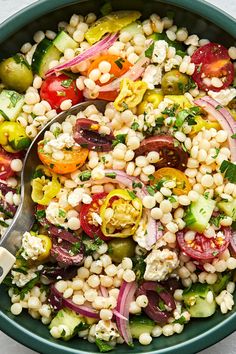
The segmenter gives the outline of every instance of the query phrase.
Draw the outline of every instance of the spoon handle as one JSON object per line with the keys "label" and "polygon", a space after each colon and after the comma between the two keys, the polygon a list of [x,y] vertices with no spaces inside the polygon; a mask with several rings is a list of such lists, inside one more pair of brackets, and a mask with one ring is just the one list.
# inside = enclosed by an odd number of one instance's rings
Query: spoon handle
{"label": "spoon handle", "polygon": [[16,259],[9,251],[2,247],[0,247],[0,285],[10,270],[13,266],[16,260]]}

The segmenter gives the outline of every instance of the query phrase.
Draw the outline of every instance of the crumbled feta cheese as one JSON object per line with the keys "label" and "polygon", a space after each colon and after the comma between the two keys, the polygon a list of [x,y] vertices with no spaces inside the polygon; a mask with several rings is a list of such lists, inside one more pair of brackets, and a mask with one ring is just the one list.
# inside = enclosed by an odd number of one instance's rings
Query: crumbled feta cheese
{"label": "crumbled feta cheese", "polygon": [[94,212],[91,213],[93,225],[94,224],[102,225],[102,219],[99,214],[98,214]]}
{"label": "crumbled feta cheese", "polygon": [[220,90],[219,92],[213,91],[210,90],[208,93],[209,96],[216,100],[219,104],[223,106],[227,106],[233,99],[235,96],[236,98],[236,89],[234,88],[227,88],[229,89]]}
{"label": "crumbled feta cheese", "polygon": [[96,324],[95,331],[95,337],[98,339],[106,341],[111,341],[115,339],[120,337],[117,327],[115,323],[109,320],[107,321],[101,320]]}
{"label": "crumbled feta cheese", "polygon": [[65,148],[70,148],[75,145],[75,142],[71,134],[67,133],[62,133],[64,134],[61,134],[55,139],[50,140],[46,145],[51,147],[53,151],[57,150],[61,150]]}
{"label": "crumbled feta cheese", "polygon": [[82,202],[85,204],[90,204],[92,201],[92,199],[90,195],[88,194],[84,194],[82,198]]}
{"label": "crumbled feta cheese", "polygon": [[167,54],[168,47],[168,43],[166,41],[162,40],[155,41],[154,48],[152,56],[152,62],[156,63],[161,64],[165,61]]}
{"label": "crumbled feta cheese", "polygon": [[46,209],[46,219],[51,223],[55,225],[61,225],[59,226],[67,227],[66,219],[67,215],[67,211],[62,208],[61,208],[57,202],[51,202]]}
{"label": "crumbled feta cheese", "polygon": [[160,281],[165,279],[167,275],[171,273],[178,266],[179,262],[178,258],[175,252],[169,251],[168,249],[165,249],[161,250],[152,250],[145,260],[146,264],[146,268],[144,276],[144,279],[150,281]]}
{"label": "crumbled feta cheese", "polygon": [[224,314],[228,312],[229,311],[231,311],[234,305],[234,300],[232,294],[227,291],[228,290],[223,290],[216,298],[216,302],[220,307],[222,313]]}
{"label": "crumbled feta cheese", "polygon": [[170,71],[173,67],[176,67],[180,65],[182,61],[182,58],[178,55],[176,55],[176,56],[167,60],[165,64],[165,68],[164,66],[166,72]]}
{"label": "crumbled feta cheese", "polygon": [[26,232],[23,234],[22,241],[22,246],[23,250],[21,254],[24,259],[29,260],[27,259],[36,260],[44,251],[45,253],[45,250],[42,239],[41,239],[38,237],[32,235],[28,232]]}
{"label": "crumbled feta cheese", "polygon": [[37,277],[37,274],[35,272],[35,268],[32,268],[28,270],[27,274],[24,274],[19,272],[15,272],[13,267],[12,273],[11,271],[13,277],[12,280],[12,284],[14,284],[19,287],[23,287],[30,281],[36,277]]}
{"label": "crumbled feta cheese", "polygon": [[162,77],[162,70],[161,66],[149,65],[145,70],[142,81],[147,83],[149,89],[154,89],[155,85],[159,85],[161,83]]}
{"label": "crumbled feta cheese", "polygon": [[150,250],[151,248],[151,247],[147,245],[146,239],[147,237],[146,230],[147,222],[146,218],[142,218],[139,224],[139,226],[136,231],[134,235],[133,236],[134,241],[138,243],[139,246],[147,250]]}
{"label": "crumbled feta cheese", "polygon": [[75,189],[71,192],[69,193],[68,198],[68,203],[73,207],[77,206],[82,200],[85,193],[85,189],[83,188],[77,188]]}

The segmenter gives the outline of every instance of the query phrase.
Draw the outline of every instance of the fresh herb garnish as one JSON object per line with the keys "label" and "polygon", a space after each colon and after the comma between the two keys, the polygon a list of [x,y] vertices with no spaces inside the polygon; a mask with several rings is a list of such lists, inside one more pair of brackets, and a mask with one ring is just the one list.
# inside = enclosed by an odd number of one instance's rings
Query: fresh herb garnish
{"label": "fresh herb garnish", "polygon": [[132,185],[133,188],[142,188],[143,186],[141,182],[133,182]]}
{"label": "fresh herb garnish", "polygon": [[110,351],[114,349],[114,347],[113,347],[107,343],[97,338],[95,341],[95,343],[97,346],[100,352],[102,353]]}
{"label": "fresh herb garnish", "polygon": [[184,316],[183,315],[178,319],[174,320],[173,323],[178,323],[182,325],[187,323],[188,322]]}
{"label": "fresh herb garnish", "polygon": [[109,178],[115,179],[116,177],[116,173],[115,172],[111,172],[109,173],[105,173],[105,176]]}
{"label": "fresh herb garnish", "polygon": [[236,183],[236,165],[233,163],[226,160],[225,160],[221,163],[220,170],[223,174],[224,172],[224,177],[228,179],[231,183]]}
{"label": "fresh herb garnish", "polygon": [[155,194],[155,189],[151,186],[147,186],[146,188],[148,192],[151,196],[154,196]]}
{"label": "fresh herb garnish", "polygon": [[73,81],[73,79],[67,79],[62,81],[61,82],[61,86],[63,86],[65,88],[69,88],[71,85]]}
{"label": "fresh herb garnish", "polygon": [[127,134],[119,134],[115,136],[115,140],[112,141],[112,146],[113,148],[120,143],[123,143],[124,145],[125,141],[125,140],[127,136]]}
{"label": "fresh herb garnish", "polygon": [[105,242],[101,239],[96,235],[95,234],[94,239],[89,238],[86,234],[83,234],[82,237],[82,242],[85,248],[85,253],[86,255],[90,255],[98,250],[98,248]]}
{"label": "fresh herb garnish", "polygon": [[214,108],[217,110],[219,110],[223,108],[223,106],[219,104],[220,105],[218,105]]}
{"label": "fresh herb garnish", "polygon": [[226,217],[222,214],[219,214],[219,215],[211,217],[209,223],[210,221],[210,225],[211,224],[218,228],[220,227],[220,221]]}
{"label": "fresh herb garnish", "polygon": [[46,212],[43,208],[42,210],[37,210],[35,215],[37,220],[40,222],[40,221],[46,217]]}
{"label": "fresh herb garnish", "polygon": [[176,117],[175,126],[179,128],[185,123],[183,122],[187,122],[188,125],[195,125],[197,124],[194,118],[197,114],[198,116],[200,112],[200,108],[198,107],[192,107],[188,109],[184,109],[178,113]]}
{"label": "fresh herb garnish", "polygon": [[165,108],[161,113],[170,117],[174,117],[179,106],[178,104],[174,104],[173,106]]}
{"label": "fresh herb garnish", "polygon": [[145,54],[145,56],[150,59],[151,59],[153,54],[154,48],[154,42],[146,49]]}
{"label": "fresh herb garnish", "polygon": [[236,139],[236,133],[231,136],[232,139]]}
{"label": "fresh herb garnish", "polygon": [[136,276],[136,280],[138,281],[142,281],[143,279],[146,268],[146,265],[145,260],[146,256],[144,255],[142,256],[137,256],[132,258],[133,264],[133,271],[135,272]]}
{"label": "fresh herb garnish", "polygon": [[77,242],[73,244],[70,250],[70,253],[73,255],[78,255],[76,254],[80,253],[81,247],[81,242]]}
{"label": "fresh herb garnish", "polygon": [[131,126],[131,130],[132,128],[135,132],[136,131],[139,129],[139,124],[137,122],[133,122]]}
{"label": "fresh herb garnish", "polygon": [[129,194],[131,198],[131,199],[135,199],[136,197],[136,195],[134,191],[127,190],[127,191]]}
{"label": "fresh herb garnish", "polygon": [[216,152],[214,156],[211,157],[213,158],[217,158],[219,154],[220,150],[220,148],[215,148],[215,152]]}
{"label": "fresh herb garnish", "polygon": [[91,171],[87,171],[89,170],[81,172],[81,174],[79,174],[78,179],[79,177],[80,181],[83,181],[81,182],[89,180],[91,177]]}
{"label": "fresh herb garnish", "polygon": [[59,208],[58,216],[64,218],[66,217],[66,212],[64,210],[60,209]]}
{"label": "fresh herb garnish", "polygon": [[159,300],[157,307],[158,305],[158,307],[161,311],[165,311],[166,309],[165,304],[163,300]]}
{"label": "fresh herb garnish", "polygon": [[123,68],[123,64],[121,64],[125,62],[126,61],[122,58],[118,58],[118,59],[114,61],[116,65],[117,65],[119,69],[122,69]]}

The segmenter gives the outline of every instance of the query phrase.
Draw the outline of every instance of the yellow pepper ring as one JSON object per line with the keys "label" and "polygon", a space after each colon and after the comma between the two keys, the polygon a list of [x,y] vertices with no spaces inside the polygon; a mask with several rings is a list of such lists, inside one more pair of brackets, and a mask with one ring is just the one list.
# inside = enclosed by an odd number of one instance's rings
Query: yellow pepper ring
{"label": "yellow pepper ring", "polygon": [[41,262],[45,260],[50,256],[50,252],[52,247],[52,243],[51,238],[45,235],[40,234],[35,236],[39,237],[42,240],[44,249],[44,252],[38,256],[40,257],[36,260]]}
{"label": "yellow pepper ring", "polygon": [[120,189],[115,189],[108,194],[103,203],[100,210],[100,214],[102,221],[101,229],[104,235],[108,237],[128,237],[134,234],[138,227],[142,214],[142,201],[136,196],[134,192]]}
{"label": "yellow pepper ring", "polygon": [[[52,180],[45,178],[45,176],[34,178],[31,183],[32,187],[32,191],[31,196],[33,201],[41,205],[48,205],[53,198],[58,194],[61,188],[61,184],[58,180],[58,176],[52,172],[51,172],[46,168],[42,168],[42,172],[48,177]],[[36,171],[40,169],[41,169],[39,166],[36,170]]]}

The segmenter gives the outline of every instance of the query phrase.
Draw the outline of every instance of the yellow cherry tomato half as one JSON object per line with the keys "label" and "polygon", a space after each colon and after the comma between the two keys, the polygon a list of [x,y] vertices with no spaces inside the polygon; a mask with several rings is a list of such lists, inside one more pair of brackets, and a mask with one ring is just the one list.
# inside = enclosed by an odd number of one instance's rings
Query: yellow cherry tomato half
{"label": "yellow cherry tomato half", "polygon": [[178,196],[179,195],[187,195],[191,189],[191,186],[186,175],[184,173],[177,169],[168,167],[164,167],[156,171],[154,174],[155,180],[151,181],[151,185],[154,185],[159,182],[164,181],[162,182],[169,181],[173,181],[176,183],[176,187],[173,188],[173,193]]}

